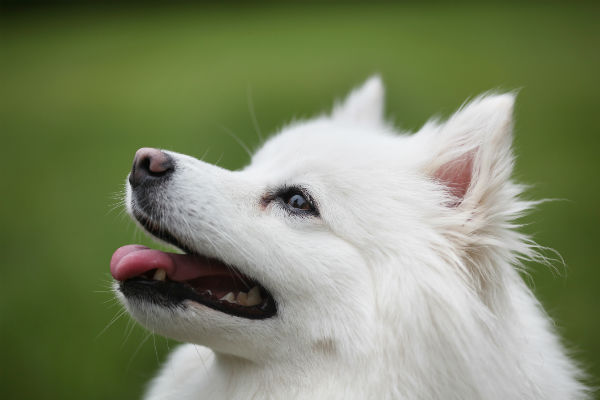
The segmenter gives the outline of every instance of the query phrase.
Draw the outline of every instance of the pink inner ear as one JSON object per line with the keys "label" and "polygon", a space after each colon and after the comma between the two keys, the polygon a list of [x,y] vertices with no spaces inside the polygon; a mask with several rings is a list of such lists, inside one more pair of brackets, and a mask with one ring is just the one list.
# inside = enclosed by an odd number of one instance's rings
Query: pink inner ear
{"label": "pink inner ear", "polygon": [[447,186],[453,196],[457,198],[457,202],[452,206],[458,206],[464,198],[472,180],[473,170],[473,154],[469,153],[462,157],[442,165],[433,176]]}

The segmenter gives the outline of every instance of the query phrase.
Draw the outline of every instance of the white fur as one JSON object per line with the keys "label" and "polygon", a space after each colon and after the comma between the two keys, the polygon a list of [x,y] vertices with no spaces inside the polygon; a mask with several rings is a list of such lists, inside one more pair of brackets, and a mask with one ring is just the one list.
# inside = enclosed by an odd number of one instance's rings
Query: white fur
{"label": "white fur", "polygon": [[[161,196],[163,224],[196,252],[221,259],[262,283],[274,295],[279,314],[267,320],[251,320],[230,316],[191,302],[177,311],[129,301],[120,296],[130,313],[150,330],[189,343],[177,348],[149,389],[146,399],[463,399],[584,399],[587,395],[578,370],[556,337],[552,323],[517,272],[521,258],[536,258],[535,244],[516,230],[516,220],[534,204],[519,198],[523,188],[510,180],[513,164],[511,147],[513,94],[489,94],[475,99],[444,123],[429,122],[416,134],[397,133],[383,120],[383,84],[374,76],[326,115],[286,127],[255,154],[250,165],[241,171],[229,171],[171,151],[178,169]],[[270,189],[297,184],[308,188],[318,204],[320,217],[300,218],[288,214],[275,202],[264,207],[260,200]],[[457,192],[451,190],[466,179],[468,185]]]}

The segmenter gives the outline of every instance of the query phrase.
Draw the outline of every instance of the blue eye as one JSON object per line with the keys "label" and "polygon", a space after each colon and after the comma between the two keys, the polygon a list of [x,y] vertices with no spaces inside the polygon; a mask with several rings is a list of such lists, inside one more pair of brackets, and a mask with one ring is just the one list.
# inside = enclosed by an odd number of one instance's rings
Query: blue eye
{"label": "blue eye", "polygon": [[309,194],[303,189],[299,187],[286,187],[279,191],[280,192],[273,197],[279,199],[286,206],[289,211],[299,214],[310,214],[318,216],[319,214]]}
{"label": "blue eye", "polygon": [[311,205],[309,202],[303,195],[299,194],[295,194],[291,197],[290,197],[287,203],[290,207],[298,209],[307,211],[311,209]]}

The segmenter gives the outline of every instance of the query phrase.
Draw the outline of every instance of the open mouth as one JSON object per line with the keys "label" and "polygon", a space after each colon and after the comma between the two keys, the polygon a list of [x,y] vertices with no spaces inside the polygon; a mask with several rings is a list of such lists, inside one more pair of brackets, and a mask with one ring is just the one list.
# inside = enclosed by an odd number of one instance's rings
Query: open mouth
{"label": "open mouth", "polygon": [[276,314],[276,306],[273,298],[264,287],[235,268],[215,259],[195,254],[180,243],[175,236],[161,228],[151,220],[143,215],[135,213],[136,219],[153,235],[185,251],[187,254],[168,253],[138,245],[129,245],[121,247],[113,254],[110,267],[112,276],[120,282],[120,290],[127,297],[165,306],[176,306],[187,300],[192,301],[233,316],[252,319],[266,319]]}

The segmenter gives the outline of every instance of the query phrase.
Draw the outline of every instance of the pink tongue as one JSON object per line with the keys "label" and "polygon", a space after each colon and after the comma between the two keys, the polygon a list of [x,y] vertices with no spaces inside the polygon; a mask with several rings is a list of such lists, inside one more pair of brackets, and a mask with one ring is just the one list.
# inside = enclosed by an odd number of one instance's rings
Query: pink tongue
{"label": "pink tongue", "polygon": [[110,270],[112,275],[116,280],[123,281],[143,274],[151,270],[161,268],[165,270],[169,279],[176,281],[182,281],[189,280],[205,276],[213,276],[228,272],[226,267],[215,261],[207,258],[189,255],[169,253],[156,250],[140,245],[126,245],[116,250],[111,259],[110,264]]}

